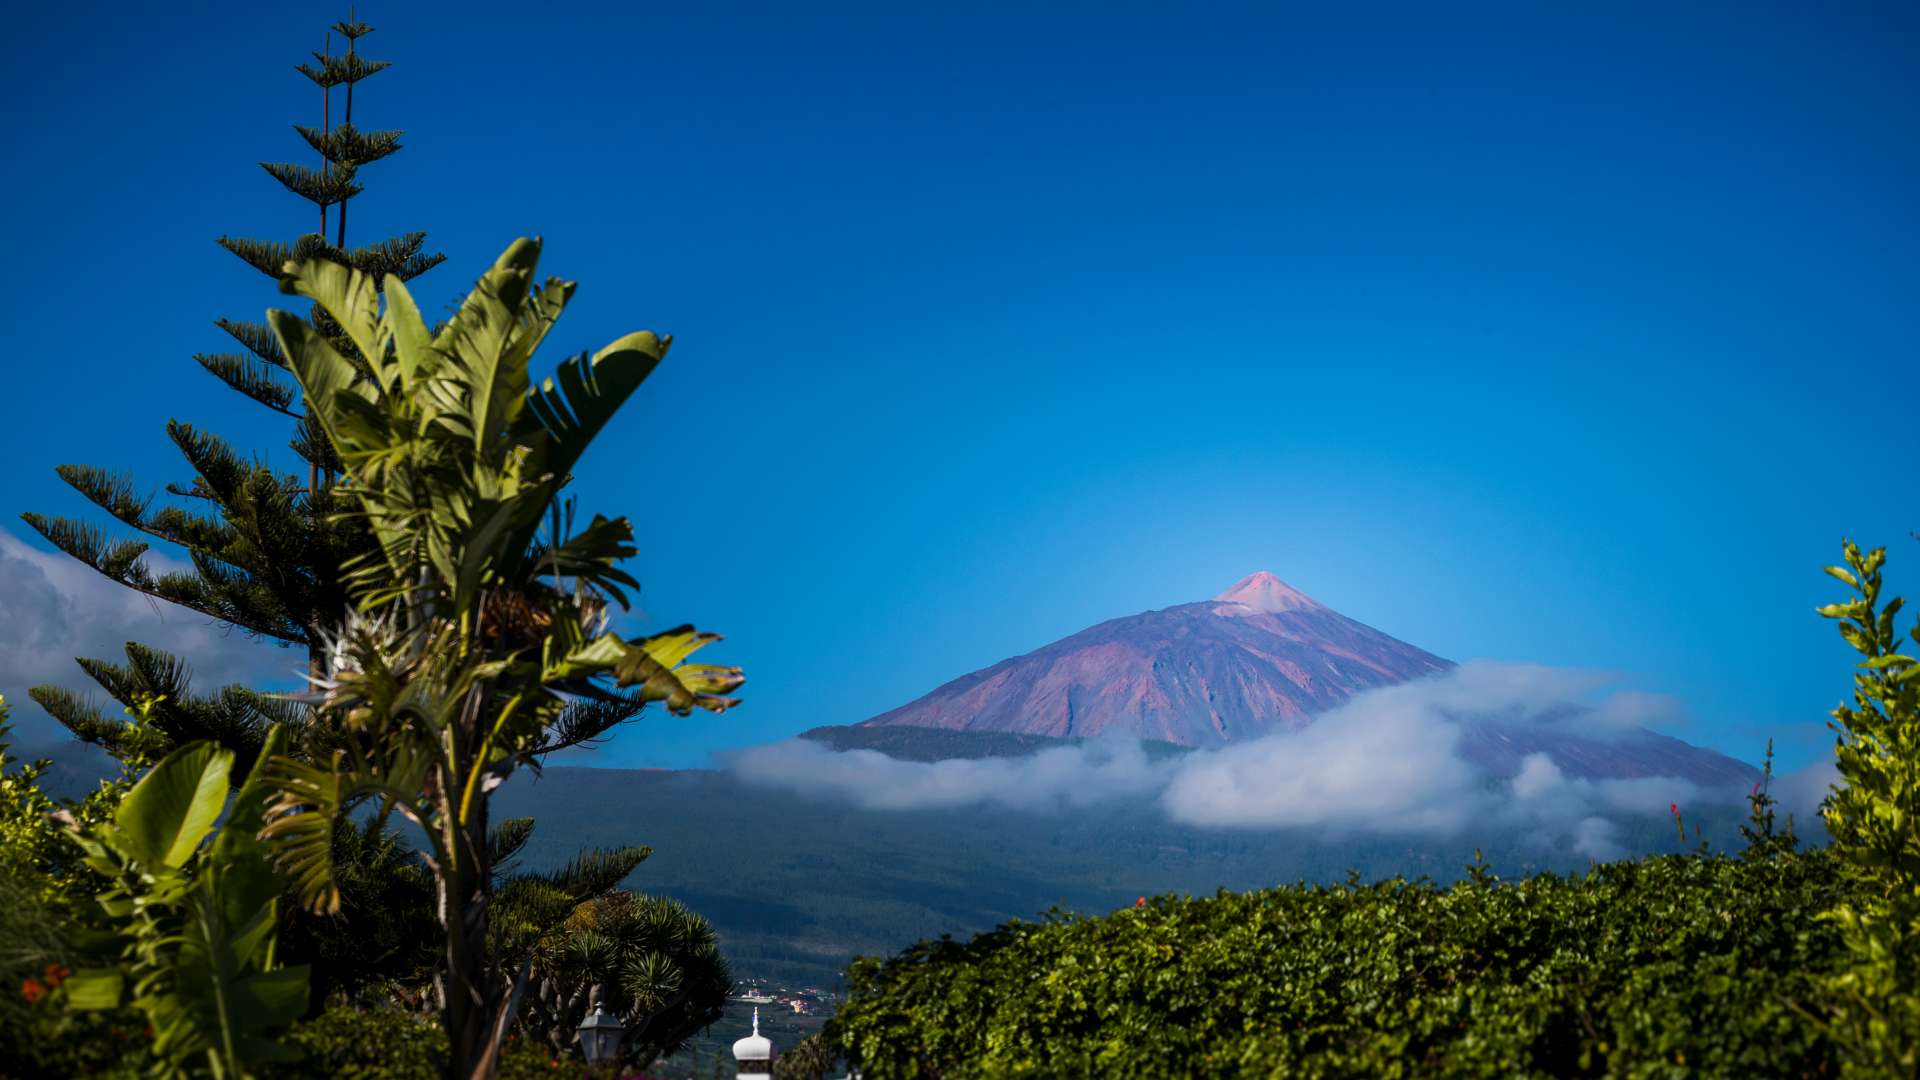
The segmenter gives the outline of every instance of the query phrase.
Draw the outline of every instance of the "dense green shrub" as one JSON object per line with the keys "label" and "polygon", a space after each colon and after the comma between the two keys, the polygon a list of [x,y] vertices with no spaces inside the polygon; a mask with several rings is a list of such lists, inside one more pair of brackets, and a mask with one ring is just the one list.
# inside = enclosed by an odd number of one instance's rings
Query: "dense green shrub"
{"label": "dense green shrub", "polygon": [[1837,907],[1830,917],[1842,927],[1852,963],[1833,985],[1845,1006],[1836,1014],[1849,1068],[1865,1076],[1912,1076],[1920,1071],[1920,817],[1920,669],[1919,650],[1901,651],[1907,640],[1920,646],[1920,620],[1903,636],[1896,622],[1903,600],[1881,600],[1884,547],[1863,552],[1851,541],[1844,543],[1846,565],[1826,569],[1855,592],[1855,599],[1822,607],[1819,614],[1836,620],[1841,636],[1863,656],[1855,674],[1853,700],[1834,709],[1837,769],[1843,781],[1823,807],[1826,824],[1850,876],[1860,884],[1858,903]]}
{"label": "dense green shrub", "polygon": [[1102,917],[1063,917],[1037,924],[1012,923],[963,943],[949,939],[920,944],[887,961],[859,960],[850,972],[850,999],[829,1030],[870,1078],[1043,1076],[1818,1075],[1835,1072],[1835,1050],[1814,1015],[1822,1011],[1822,978],[1847,959],[1838,927],[1816,916],[1844,901],[1850,888],[1829,851],[1744,859],[1689,854],[1595,867],[1583,875],[1544,875],[1502,884],[1481,868],[1452,888],[1396,879],[1371,885],[1301,886],[1196,899],[1167,897]]}
{"label": "dense green shrub", "polygon": [[[303,1055],[300,1061],[275,1075],[304,1080],[437,1080],[444,1075],[449,1050],[444,1032],[435,1016],[388,1007],[360,1008],[336,1005],[313,1019],[296,1025],[287,1041]],[[554,1057],[547,1048],[512,1036],[504,1048],[497,1076],[502,1080],[548,1080],[580,1077],[585,1069],[578,1057]]]}

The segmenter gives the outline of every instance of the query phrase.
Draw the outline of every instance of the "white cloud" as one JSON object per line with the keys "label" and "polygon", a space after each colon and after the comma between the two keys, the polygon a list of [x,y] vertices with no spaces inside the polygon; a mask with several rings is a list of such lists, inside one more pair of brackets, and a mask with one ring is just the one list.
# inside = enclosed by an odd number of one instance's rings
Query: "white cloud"
{"label": "white cloud", "polygon": [[1778,811],[1795,815],[1797,826],[1803,834],[1815,828],[1819,805],[1840,780],[1835,762],[1830,758],[1775,777],[1770,792],[1779,802]]}
{"label": "white cloud", "polygon": [[1626,855],[1626,849],[1619,839],[1619,827],[1613,822],[1603,817],[1591,816],[1582,819],[1576,824],[1570,849],[1575,853],[1600,862],[1612,861]]}
{"label": "white cloud", "polygon": [[[1707,793],[1673,776],[1597,781],[1566,775],[1545,752],[1528,754],[1511,778],[1495,779],[1460,756],[1463,725],[1487,719],[1506,725],[1573,725],[1581,738],[1598,738],[1678,715],[1672,698],[1607,689],[1612,678],[1599,673],[1477,661],[1442,675],[1364,693],[1319,717],[1306,730],[1153,761],[1134,743],[1101,739],[1020,758],[908,762],[871,751],[838,752],[798,739],[729,755],[726,765],[745,780],[880,809],[946,808],[985,804],[1035,808],[1123,800],[1150,803],[1171,820],[1192,825],[1257,828],[1311,827],[1321,831],[1453,835],[1487,821],[1532,833],[1541,843],[1598,859],[1619,857],[1625,851],[1615,818],[1663,812],[1670,801],[1688,805]],[[1812,787],[1797,775],[1780,781],[1783,788]]]}
{"label": "white cloud", "polygon": [[1452,707],[1465,705],[1458,682],[1441,678],[1368,693],[1328,713],[1298,734],[1271,736],[1214,751],[1198,752],[1170,764],[1171,777],[1161,803],[1173,819],[1191,824],[1270,827],[1303,826],[1369,829],[1391,824],[1396,831],[1452,833],[1479,811],[1478,780],[1471,766],[1454,753],[1461,730],[1437,715],[1432,700],[1445,698]]}
{"label": "white cloud", "polygon": [[725,757],[728,768],[749,782],[823,796],[840,797],[868,809],[915,809],[989,805],[1034,809],[1060,805],[1085,806],[1104,801],[1153,795],[1165,783],[1163,771],[1154,767],[1138,742],[1108,739],[1079,746],[1053,748],[1020,758],[953,759],[934,762],[901,761],[871,750],[836,752],[814,742],[796,739],[734,752]]}
{"label": "white cloud", "polygon": [[[205,616],[124,588],[62,553],[41,551],[0,529],[0,662],[0,692],[13,707],[24,745],[63,737],[65,732],[26,697],[30,686],[58,684],[105,702],[110,701],[74,662],[77,656],[124,663],[124,643],[133,640],[179,655],[193,667],[195,689],[204,692],[234,681],[262,688],[288,687],[297,683],[304,656],[219,626]],[[186,568],[184,563],[155,554],[148,557],[156,573]]]}

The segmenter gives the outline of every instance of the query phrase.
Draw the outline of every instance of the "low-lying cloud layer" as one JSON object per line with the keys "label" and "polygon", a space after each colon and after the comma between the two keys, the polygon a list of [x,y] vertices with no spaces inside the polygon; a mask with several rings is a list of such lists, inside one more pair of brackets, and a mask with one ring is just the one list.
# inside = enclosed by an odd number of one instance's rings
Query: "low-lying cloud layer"
{"label": "low-lying cloud layer", "polygon": [[[1355,832],[1450,836],[1487,823],[1532,831],[1552,845],[1601,860],[1624,855],[1618,819],[1660,812],[1710,795],[1722,802],[1737,800],[1743,791],[1702,792],[1684,780],[1668,777],[1598,780],[1567,776],[1546,753],[1529,754],[1512,777],[1490,777],[1458,752],[1468,724],[1486,721],[1507,725],[1572,725],[1583,738],[1604,740],[1654,724],[1670,726],[1681,718],[1672,698],[1607,688],[1610,678],[1596,673],[1511,664],[1472,663],[1440,676],[1365,693],[1320,717],[1303,731],[1155,760],[1136,742],[1102,739],[1022,757],[913,763],[866,750],[839,752],[802,739],[735,752],[724,764],[745,781],[848,802],[871,809],[909,810],[987,806],[1039,809],[1120,802],[1152,806],[1176,823],[1214,827],[1309,828],[1332,835]],[[1804,815],[1825,793],[1832,769],[1817,767],[1777,779],[1774,791],[1787,809]]]}
{"label": "low-lying cloud layer", "polygon": [[[146,597],[109,580],[64,554],[42,552],[0,529],[0,684],[0,692],[14,708],[22,745],[41,744],[66,737],[63,730],[27,699],[28,688],[44,684],[60,685],[108,700],[74,662],[77,656],[123,662],[125,642],[136,641],[177,654],[192,666],[196,691],[207,691],[232,681],[260,687],[297,685],[302,658],[219,626],[204,615]],[[156,555],[147,556],[157,572],[188,568],[185,564]]]}

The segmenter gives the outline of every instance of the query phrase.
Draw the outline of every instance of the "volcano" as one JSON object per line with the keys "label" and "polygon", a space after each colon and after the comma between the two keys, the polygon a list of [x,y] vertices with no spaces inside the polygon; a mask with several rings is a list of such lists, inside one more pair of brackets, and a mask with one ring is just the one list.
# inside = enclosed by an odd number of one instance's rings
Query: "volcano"
{"label": "volcano", "polygon": [[[925,729],[1050,739],[1118,736],[1195,748],[1212,748],[1299,729],[1360,693],[1450,671],[1454,663],[1347,617],[1262,570],[1213,598],[1106,621],[1049,645],[950,681],[918,699],[847,729]],[[1597,733],[1572,718],[1550,727],[1509,726],[1490,719],[1469,724],[1459,751],[1494,775],[1512,776],[1527,753],[1545,752],[1566,775],[1595,779],[1672,775],[1712,788],[1749,783],[1759,774],[1743,762],[1643,729]]]}

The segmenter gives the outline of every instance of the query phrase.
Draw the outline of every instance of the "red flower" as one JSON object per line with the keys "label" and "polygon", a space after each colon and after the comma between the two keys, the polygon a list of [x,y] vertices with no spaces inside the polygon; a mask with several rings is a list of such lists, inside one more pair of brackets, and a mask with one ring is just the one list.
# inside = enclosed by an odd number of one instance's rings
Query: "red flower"
{"label": "red flower", "polygon": [[38,980],[30,977],[22,981],[21,992],[29,1004],[37,1004],[46,994],[46,987]]}
{"label": "red flower", "polygon": [[1680,813],[1677,803],[1670,803],[1670,813],[1676,816]]}
{"label": "red flower", "polygon": [[1142,896],[1136,900],[1135,907],[1144,907],[1146,904],[1146,898]]}

